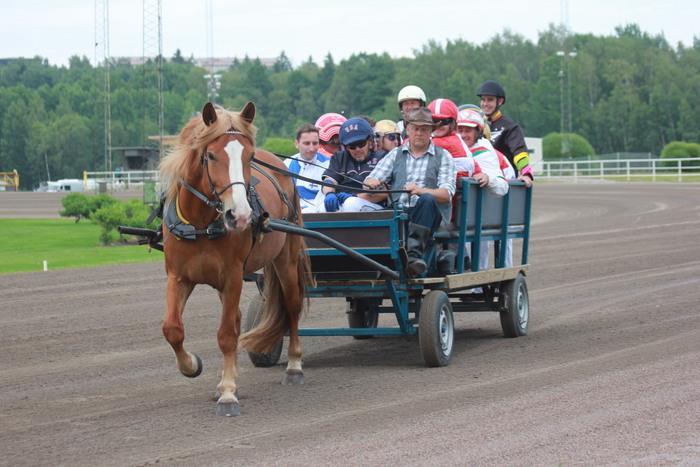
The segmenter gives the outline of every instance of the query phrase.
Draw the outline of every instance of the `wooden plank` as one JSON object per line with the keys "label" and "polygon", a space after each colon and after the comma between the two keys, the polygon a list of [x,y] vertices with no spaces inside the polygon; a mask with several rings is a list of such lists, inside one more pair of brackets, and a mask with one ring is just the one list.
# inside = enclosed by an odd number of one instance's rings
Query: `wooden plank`
{"label": "wooden plank", "polygon": [[407,282],[410,284],[418,284],[432,287],[441,286],[450,291],[464,289],[480,285],[514,279],[520,271],[525,275],[529,268],[528,264],[509,268],[492,269],[481,271],[450,275],[444,277],[430,278],[412,279]]}

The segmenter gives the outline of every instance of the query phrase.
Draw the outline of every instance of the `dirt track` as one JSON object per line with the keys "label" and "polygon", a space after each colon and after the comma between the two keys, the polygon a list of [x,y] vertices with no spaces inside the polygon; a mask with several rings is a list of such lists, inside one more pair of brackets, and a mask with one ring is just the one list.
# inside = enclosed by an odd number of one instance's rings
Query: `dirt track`
{"label": "dirt track", "polygon": [[[125,464],[240,465],[384,465],[388,464],[479,465],[633,464],[638,465],[700,465],[700,185],[628,184],[570,185],[539,184],[536,188],[530,275],[531,319],[529,337],[504,340],[496,314],[456,314],[457,338],[452,363],[443,369],[423,368],[416,339],[304,338],[306,386],[281,387],[282,366],[256,370],[242,353],[239,380],[243,415],[233,419],[215,417],[213,398],[220,360],[216,342],[218,300],[212,289],[196,289],[186,312],[187,344],[205,360],[204,374],[193,381],[182,377],[160,332],[165,277],[160,264],[0,276],[0,339],[8,352],[0,361],[0,465],[121,465]],[[344,300],[314,300],[305,325],[344,324]],[[247,286],[246,297],[256,292]]]}

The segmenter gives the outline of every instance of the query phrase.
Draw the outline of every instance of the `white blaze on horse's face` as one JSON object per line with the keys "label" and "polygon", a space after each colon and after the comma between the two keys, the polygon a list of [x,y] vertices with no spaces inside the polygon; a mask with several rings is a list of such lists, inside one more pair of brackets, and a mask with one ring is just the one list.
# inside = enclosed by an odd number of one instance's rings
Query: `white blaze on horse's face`
{"label": "white blaze on horse's face", "polygon": [[230,183],[234,183],[231,187],[231,196],[227,196],[223,199],[224,203],[224,223],[229,230],[233,230],[237,229],[244,230],[250,223],[252,210],[248,202],[243,171],[243,163],[242,159],[244,148],[242,144],[236,140],[232,140],[226,145],[225,149],[229,158],[229,175]]}

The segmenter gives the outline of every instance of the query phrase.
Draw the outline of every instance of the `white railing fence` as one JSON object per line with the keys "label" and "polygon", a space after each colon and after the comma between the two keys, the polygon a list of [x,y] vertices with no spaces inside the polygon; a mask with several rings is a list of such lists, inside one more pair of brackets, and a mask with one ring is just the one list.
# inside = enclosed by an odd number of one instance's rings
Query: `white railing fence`
{"label": "white railing fence", "polygon": [[111,172],[107,171],[91,172],[84,172],[83,179],[85,191],[111,192],[115,191],[141,188],[145,182],[158,182],[158,170],[152,170],[150,171],[117,171]]}
{"label": "white railing fence", "polygon": [[[543,161],[535,167],[535,173],[538,178],[553,179],[557,178],[578,179],[614,179],[631,181],[637,179],[650,179],[650,181],[683,181],[687,179],[700,180],[700,158],[678,158],[676,159],[617,159],[568,161]],[[108,191],[123,190],[142,187],[144,182],[158,182],[158,171],[89,172],[84,172],[84,179],[85,189],[91,191],[107,190]]]}
{"label": "white railing fence", "polygon": [[585,179],[614,179],[631,181],[637,179],[650,179],[650,181],[682,181],[691,177],[696,180],[700,179],[700,158],[678,158],[674,159],[626,159],[622,160],[612,159],[601,160],[563,161],[542,161],[541,170],[534,171],[539,178],[571,178],[575,181],[580,178]]}

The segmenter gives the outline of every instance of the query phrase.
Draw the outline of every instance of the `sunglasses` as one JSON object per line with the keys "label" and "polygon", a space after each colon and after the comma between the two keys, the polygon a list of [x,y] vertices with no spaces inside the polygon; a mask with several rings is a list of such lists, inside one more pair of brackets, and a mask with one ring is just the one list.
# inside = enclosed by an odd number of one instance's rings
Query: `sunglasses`
{"label": "sunglasses", "polygon": [[443,119],[434,119],[433,122],[435,125],[440,126],[449,125],[453,123],[454,121],[454,119],[450,118],[447,118]]}
{"label": "sunglasses", "polygon": [[321,144],[332,146],[340,146],[339,139],[335,138],[334,138],[329,141],[321,141]]}
{"label": "sunglasses", "polygon": [[364,148],[367,144],[369,140],[370,139],[366,139],[366,140],[350,144],[346,145],[347,148],[350,149],[354,150]]}
{"label": "sunglasses", "polygon": [[392,142],[394,141],[397,141],[399,138],[399,134],[395,133],[391,133],[383,135]]}

